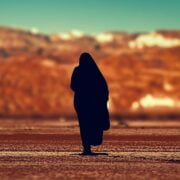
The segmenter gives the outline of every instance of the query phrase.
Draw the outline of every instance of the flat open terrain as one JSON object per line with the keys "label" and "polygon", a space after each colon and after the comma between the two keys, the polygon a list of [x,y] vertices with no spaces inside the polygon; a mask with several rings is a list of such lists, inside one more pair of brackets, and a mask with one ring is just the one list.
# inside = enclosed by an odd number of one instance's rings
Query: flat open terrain
{"label": "flat open terrain", "polygon": [[180,179],[180,121],[163,120],[155,121],[146,120],[144,121],[138,120],[126,121],[129,127],[126,127],[116,121],[112,121],[111,129],[104,134],[104,141],[103,145],[97,147],[93,147],[93,151],[103,153],[96,156],[80,156],[81,144],[77,122],[75,121],[61,119],[57,120],[15,120],[5,119],[0,121],[0,179],[55,179],[129,179],[162,179],[173,180]]}

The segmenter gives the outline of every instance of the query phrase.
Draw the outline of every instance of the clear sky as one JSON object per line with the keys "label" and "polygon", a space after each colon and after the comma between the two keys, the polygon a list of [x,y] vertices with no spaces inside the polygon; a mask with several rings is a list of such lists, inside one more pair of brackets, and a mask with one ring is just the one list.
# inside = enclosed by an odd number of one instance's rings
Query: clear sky
{"label": "clear sky", "polygon": [[67,32],[75,29],[90,33],[93,33],[109,31],[126,31],[130,32],[151,31],[159,29],[180,29],[180,0],[0,0],[0,25],[11,26],[26,28],[31,28],[36,27],[41,31],[46,33],[57,32]]}

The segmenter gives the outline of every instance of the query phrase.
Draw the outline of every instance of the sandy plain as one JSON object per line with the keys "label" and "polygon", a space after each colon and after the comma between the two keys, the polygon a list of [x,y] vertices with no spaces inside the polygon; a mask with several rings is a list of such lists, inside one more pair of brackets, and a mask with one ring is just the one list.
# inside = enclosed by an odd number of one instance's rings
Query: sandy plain
{"label": "sandy plain", "polygon": [[97,147],[93,147],[93,151],[99,153],[95,156],[81,156],[81,143],[77,121],[73,120],[66,120],[62,118],[54,120],[50,119],[43,120],[35,119],[36,120],[28,119],[24,120],[0,119],[0,179],[4,180],[9,179],[13,180],[18,179],[74,179],[133,179],[159,179],[176,180],[180,179],[180,120],[126,120],[128,127],[116,120],[111,121],[111,130],[104,133],[104,140],[103,145]]}

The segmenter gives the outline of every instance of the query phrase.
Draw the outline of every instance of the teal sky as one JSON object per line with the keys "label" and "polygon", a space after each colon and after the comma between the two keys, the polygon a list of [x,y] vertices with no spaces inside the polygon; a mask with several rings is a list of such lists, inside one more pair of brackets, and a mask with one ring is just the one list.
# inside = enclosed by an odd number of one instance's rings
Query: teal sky
{"label": "teal sky", "polygon": [[46,33],[57,32],[65,32],[70,31],[74,29],[80,30],[84,32],[93,33],[109,31],[126,31],[130,32],[151,31],[159,29],[180,29],[180,0],[0,0],[0,25],[9,26],[19,27],[24,28],[29,28],[36,27],[41,31]]}

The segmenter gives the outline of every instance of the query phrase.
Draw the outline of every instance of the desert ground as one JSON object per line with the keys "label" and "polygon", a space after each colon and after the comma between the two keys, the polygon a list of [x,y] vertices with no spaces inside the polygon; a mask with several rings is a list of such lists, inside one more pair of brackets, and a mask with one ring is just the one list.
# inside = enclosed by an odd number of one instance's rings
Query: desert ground
{"label": "desert ground", "polygon": [[111,120],[111,129],[104,133],[104,138],[103,145],[97,147],[93,147],[93,151],[99,153],[95,156],[84,156],[80,155],[81,149],[81,144],[77,120],[59,119],[48,119],[44,120],[40,119],[20,119],[22,120],[4,119],[0,120],[0,180],[11,179],[13,180],[18,179],[74,179],[135,179],[159,179],[176,180],[180,179],[180,120],[125,120],[128,127],[117,120]]}

